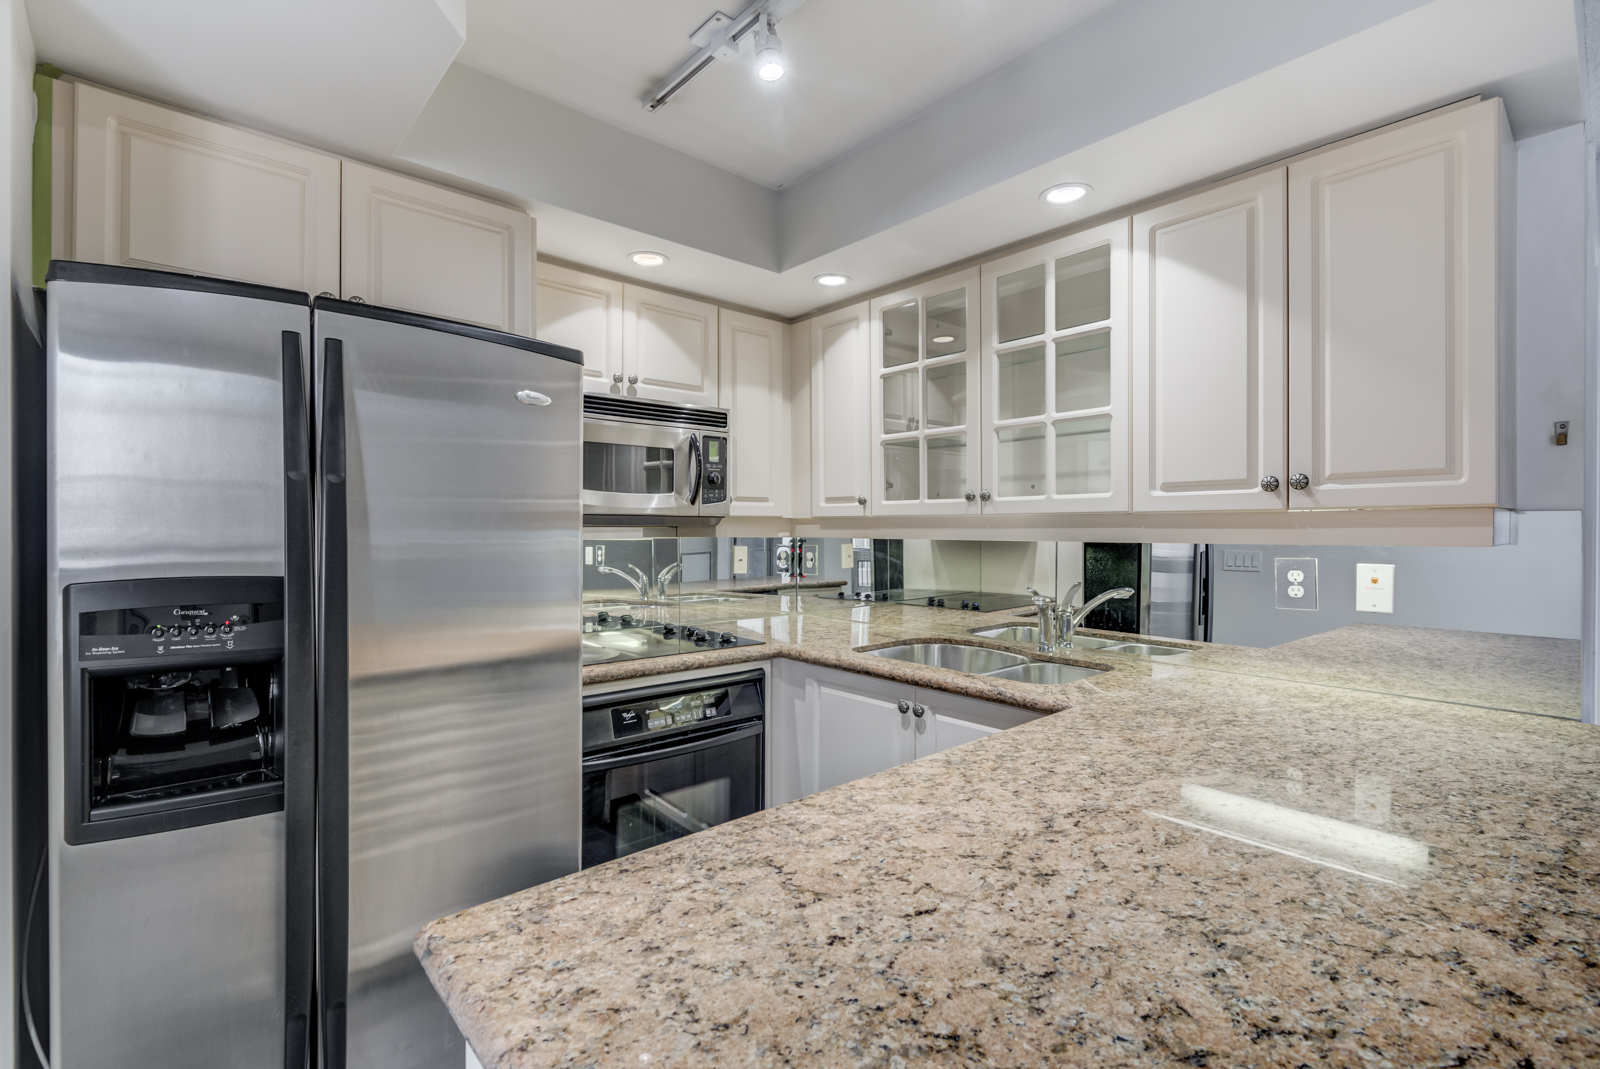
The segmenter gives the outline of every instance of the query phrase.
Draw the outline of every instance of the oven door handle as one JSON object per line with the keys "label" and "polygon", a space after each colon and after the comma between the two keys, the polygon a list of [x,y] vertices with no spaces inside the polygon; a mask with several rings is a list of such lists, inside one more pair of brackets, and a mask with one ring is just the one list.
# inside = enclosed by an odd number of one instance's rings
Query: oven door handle
{"label": "oven door handle", "polygon": [[721,733],[678,745],[656,749],[642,749],[612,756],[602,756],[584,759],[581,766],[585,772],[596,772],[678,756],[745,739],[763,733],[762,723],[755,722],[727,732]]}

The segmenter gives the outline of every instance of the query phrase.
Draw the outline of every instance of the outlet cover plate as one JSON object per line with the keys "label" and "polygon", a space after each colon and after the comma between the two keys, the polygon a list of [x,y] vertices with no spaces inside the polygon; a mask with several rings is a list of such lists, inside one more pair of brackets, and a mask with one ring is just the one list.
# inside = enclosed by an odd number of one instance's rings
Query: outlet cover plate
{"label": "outlet cover plate", "polygon": [[1318,607],[1317,558],[1275,558],[1275,587],[1277,608],[1284,609],[1316,611]]}

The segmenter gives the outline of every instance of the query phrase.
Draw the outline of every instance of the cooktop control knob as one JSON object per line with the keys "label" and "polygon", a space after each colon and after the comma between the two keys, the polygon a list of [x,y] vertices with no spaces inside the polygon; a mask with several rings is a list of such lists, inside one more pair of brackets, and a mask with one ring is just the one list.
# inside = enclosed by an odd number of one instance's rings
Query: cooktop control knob
{"label": "cooktop control knob", "polygon": [[596,614],[596,621],[601,624],[608,622],[610,618],[608,612],[601,611]]}
{"label": "cooktop control knob", "polygon": [[934,606],[936,601],[936,597],[930,596],[926,600],[926,604],[929,606]]}
{"label": "cooktop control knob", "polygon": [[677,628],[669,624],[662,627],[662,635],[669,638],[677,636]]}
{"label": "cooktop control knob", "polygon": [[735,636],[730,632],[723,632],[720,636],[719,641],[723,644],[733,644],[736,640]]}
{"label": "cooktop control knob", "polygon": [[627,627],[632,625],[634,621],[632,616],[627,614],[623,614],[620,619],[622,626]]}
{"label": "cooktop control knob", "polygon": [[937,607],[945,607],[945,602],[943,598],[939,598],[937,601]]}

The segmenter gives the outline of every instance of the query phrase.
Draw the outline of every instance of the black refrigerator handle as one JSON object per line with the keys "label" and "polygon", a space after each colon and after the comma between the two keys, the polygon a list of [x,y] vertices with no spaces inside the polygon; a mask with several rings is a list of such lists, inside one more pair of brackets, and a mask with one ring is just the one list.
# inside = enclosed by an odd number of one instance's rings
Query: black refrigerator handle
{"label": "black refrigerator handle", "polygon": [[347,1038],[348,890],[348,597],[347,589],[346,438],[342,341],[330,338],[325,341],[319,424],[321,431],[319,454],[321,506],[319,552],[321,626],[318,630],[317,706],[319,713],[317,791],[319,923],[318,986],[321,1005],[321,1069],[345,1069]]}
{"label": "black refrigerator handle", "polygon": [[301,334],[292,330],[281,332],[285,517],[284,604],[284,658],[281,691],[283,701],[285,846],[285,968],[284,1069],[308,1069],[314,994],[316,903],[316,692],[313,533],[309,415]]}

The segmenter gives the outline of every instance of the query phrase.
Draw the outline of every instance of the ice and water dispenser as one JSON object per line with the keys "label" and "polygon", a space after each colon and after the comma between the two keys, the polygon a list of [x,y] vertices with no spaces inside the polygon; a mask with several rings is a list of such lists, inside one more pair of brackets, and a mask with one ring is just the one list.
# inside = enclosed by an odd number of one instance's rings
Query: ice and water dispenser
{"label": "ice and water dispenser", "polygon": [[281,809],[284,766],[282,690],[284,636],[282,579],[270,577],[207,577],[80,584],[67,587],[66,801],[65,830],[68,843],[86,843],[218,822]]}

